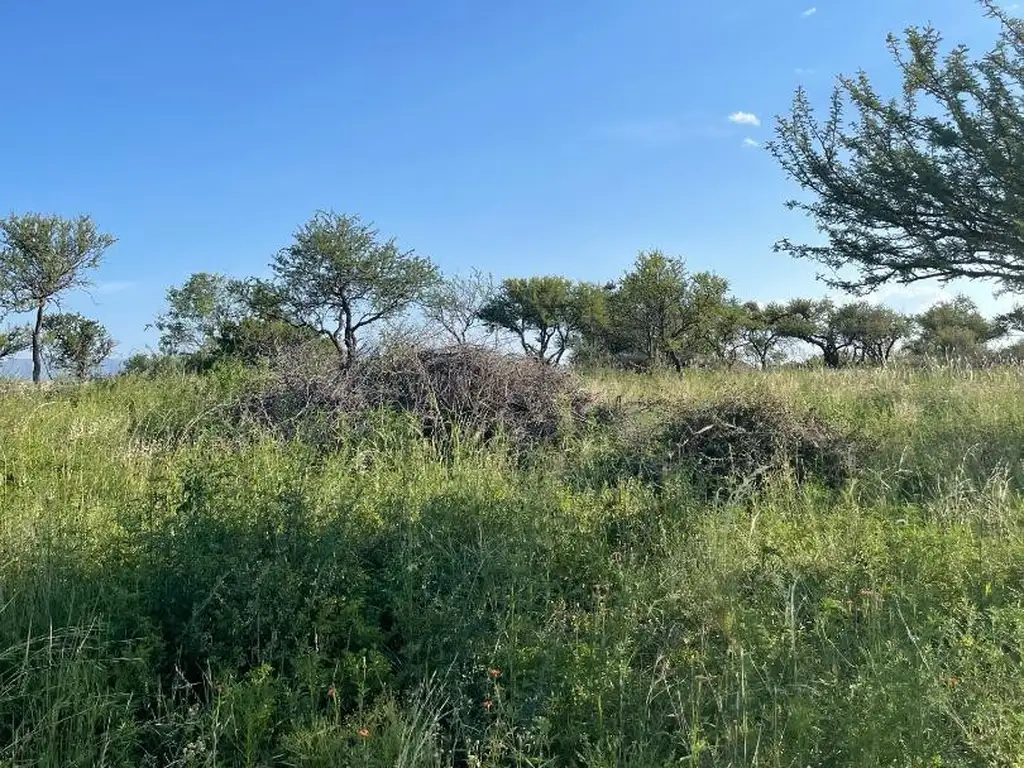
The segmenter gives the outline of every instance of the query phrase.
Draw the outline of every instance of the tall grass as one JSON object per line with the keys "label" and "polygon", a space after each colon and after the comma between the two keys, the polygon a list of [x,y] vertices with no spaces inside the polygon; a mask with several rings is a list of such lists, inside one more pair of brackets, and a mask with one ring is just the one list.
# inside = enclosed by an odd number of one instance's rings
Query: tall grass
{"label": "tall grass", "polygon": [[458,442],[442,451],[420,438],[408,420],[382,415],[376,430],[354,432],[329,452],[238,424],[229,403],[252,382],[232,375],[120,381],[37,392],[14,386],[0,392],[0,766],[302,766],[1019,765],[1024,759],[1024,467],[1024,372],[997,368],[978,371],[797,371],[657,377],[599,374],[586,382],[603,403],[640,403],[636,437],[675,409],[733,394],[754,398],[769,394],[832,422],[869,446],[853,478],[839,491],[803,484],[783,472],[755,491],[707,500],[682,471],[657,482],[607,469],[609,455],[628,446],[594,424],[524,458],[510,445]]}

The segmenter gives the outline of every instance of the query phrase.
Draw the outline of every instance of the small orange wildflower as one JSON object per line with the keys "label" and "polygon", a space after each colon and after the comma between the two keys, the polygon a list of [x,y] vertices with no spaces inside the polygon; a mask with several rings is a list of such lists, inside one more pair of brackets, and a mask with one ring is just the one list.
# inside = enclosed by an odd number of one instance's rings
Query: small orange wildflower
{"label": "small orange wildflower", "polygon": [[337,696],[336,688],[332,685],[327,691],[327,695],[331,700],[335,700]]}
{"label": "small orange wildflower", "polygon": [[483,706],[485,710],[489,710],[493,707],[493,702],[489,699],[485,699],[483,702]]}
{"label": "small orange wildflower", "polygon": [[501,674],[501,670],[497,668],[491,668],[489,671],[489,676],[493,679],[497,679]]}
{"label": "small orange wildflower", "polygon": [[358,734],[361,738],[365,739],[369,738],[370,734],[369,729],[364,727],[358,730]]}

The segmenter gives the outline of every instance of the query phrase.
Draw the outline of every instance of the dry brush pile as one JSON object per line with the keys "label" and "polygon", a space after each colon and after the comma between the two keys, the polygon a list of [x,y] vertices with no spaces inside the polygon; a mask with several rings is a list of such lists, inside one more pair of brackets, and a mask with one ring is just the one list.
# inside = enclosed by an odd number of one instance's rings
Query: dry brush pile
{"label": "dry brush pile", "polygon": [[500,435],[514,445],[531,445],[560,438],[584,413],[590,399],[569,372],[514,355],[508,355],[479,347],[466,345],[438,350],[403,348],[369,356],[344,369],[330,359],[304,354],[301,349],[278,360],[266,385],[245,400],[241,410],[261,424],[288,436],[301,433],[304,438],[330,439],[340,424],[364,425],[371,414],[389,411],[414,417],[424,436],[442,442],[456,437],[488,441]]}
{"label": "dry brush pile", "polygon": [[788,472],[800,483],[812,480],[832,489],[842,487],[854,471],[861,442],[825,420],[765,394],[734,395],[700,403],[637,402],[612,406],[598,401],[570,371],[472,345],[437,350],[405,347],[366,357],[344,369],[331,359],[296,350],[278,359],[267,381],[244,399],[240,411],[259,425],[286,437],[312,441],[328,449],[352,430],[373,430],[379,423],[374,417],[382,412],[408,417],[419,434],[442,445],[454,439],[486,442],[501,436],[509,447],[525,449],[562,440],[589,429],[610,438],[612,446],[604,471],[608,482],[626,473],[657,484],[672,474],[686,473],[701,491],[759,487],[770,476]]}

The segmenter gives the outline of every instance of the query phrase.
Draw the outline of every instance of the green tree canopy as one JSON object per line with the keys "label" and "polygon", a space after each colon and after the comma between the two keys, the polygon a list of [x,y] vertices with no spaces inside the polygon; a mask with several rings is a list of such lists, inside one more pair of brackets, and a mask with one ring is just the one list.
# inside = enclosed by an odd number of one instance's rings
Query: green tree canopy
{"label": "green tree canopy", "polygon": [[13,326],[0,331],[0,361],[7,357],[17,354],[31,347],[31,329],[26,326]]}
{"label": "green tree canopy", "polygon": [[852,345],[853,341],[845,332],[841,317],[834,302],[829,300],[794,299],[785,305],[783,314],[777,319],[778,329],[784,337],[801,341],[818,349],[821,353],[825,365],[830,368],[837,368],[841,366],[845,355]]}
{"label": "green tree canopy", "polygon": [[918,354],[942,358],[959,357],[976,357],[984,353],[987,343],[1003,336],[1007,329],[997,321],[989,321],[982,315],[973,301],[961,294],[950,301],[937,303],[917,317],[920,333],[913,346],[913,351]]}
{"label": "green tree canopy", "polygon": [[394,240],[382,240],[377,230],[357,217],[321,210],[295,232],[292,244],[278,252],[271,263],[274,279],[271,283],[259,285],[266,307],[273,307],[282,319],[298,327],[306,328],[330,340],[344,364],[351,363],[358,351],[358,334],[369,326],[398,315],[424,295],[438,280],[438,270],[429,259],[398,248]]}
{"label": "green tree canopy", "polygon": [[703,359],[731,365],[738,360],[743,347],[742,328],[744,311],[740,302],[729,295],[729,283],[725,278],[709,272],[700,272],[692,275],[689,285],[688,300],[684,313],[685,329],[680,339],[679,348],[684,351],[684,358],[687,363]]}
{"label": "green tree canopy", "polygon": [[875,365],[886,366],[900,342],[909,338],[915,329],[913,319],[893,309],[863,301],[845,304],[836,310],[835,324],[841,336],[848,342],[852,359],[856,362],[868,362]]}
{"label": "green tree canopy", "polygon": [[676,341],[683,328],[683,310],[687,297],[687,274],[683,260],[670,257],[658,250],[639,253],[632,269],[624,275],[610,301],[609,313],[615,334],[634,352],[643,355],[651,366],[659,366],[673,357],[681,368],[681,358],[675,353]]}
{"label": "green tree canopy", "polygon": [[479,317],[489,328],[503,330],[514,335],[525,353],[547,364],[558,364],[569,348],[587,310],[580,305],[582,297],[594,298],[589,290],[563,277],[552,276],[510,278],[503,281],[498,292],[479,310]]}
{"label": "green tree canopy", "polygon": [[608,335],[609,345],[620,352],[641,356],[650,367],[671,363],[678,371],[703,356],[727,356],[739,334],[740,318],[739,306],[729,298],[727,280],[708,272],[689,274],[682,259],[670,257],[658,250],[640,252],[632,269],[626,273],[607,300]]}
{"label": "green tree canopy", "polygon": [[786,345],[789,340],[782,330],[781,320],[786,316],[788,310],[780,303],[770,303],[764,306],[756,302],[747,302],[742,307],[743,313],[740,318],[740,338],[750,356],[763,369],[767,369],[771,363],[782,359]]}
{"label": "green tree canopy", "polygon": [[274,358],[289,350],[305,345],[312,345],[318,349],[323,346],[323,353],[329,356],[333,353],[333,345],[307,327],[293,325],[282,320],[268,319],[252,315],[248,315],[236,320],[226,320],[218,330],[214,345],[209,354],[208,365],[224,359],[239,361],[246,365],[253,366]]}
{"label": "green tree canopy", "polygon": [[[31,328],[23,325],[8,325],[0,328],[0,361],[7,357],[17,354],[31,347]],[[6,314],[2,304],[0,304],[0,323],[4,322]],[[5,294],[4,290],[0,286],[0,298]]]}
{"label": "green tree canopy", "polygon": [[115,241],[114,237],[99,232],[89,216],[67,219],[34,214],[14,215],[0,220],[0,287],[3,291],[0,306],[20,312],[34,311],[35,322],[31,330],[31,343],[33,362],[33,381],[40,382],[42,373],[44,312],[48,304],[59,301],[63,294],[89,285],[88,273],[98,266],[104,253]]}
{"label": "green tree canopy", "polygon": [[104,326],[96,321],[74,313],[62,313],[46,316],[44,323],[45,353],[51,368],[59,372],[68,373],[81,382],[92,377],[113,351],[115,343]]}
{"label": "green tree canopy", "polygon": [[245,314],[243,283],[218,273],[201,272],[192,274],[181,286],[169,288],[166,294],[167,309],[152,324],[160,333],[159,347],[163,353],[171,355],[194,354],[216,345],[218,336],[227,323],[241,321]]}
{"label": "green tree canopy", "polygon": [[809,193],[810,199],[789,201],[788,207],[806,212],[828,241],[817,246],[784,239],[775,245],[778,251],[819,262],[830,269],[829,283],[853,291],[867,291],[889,281],[908,283],[924,279],[987,278],[1012,291],[1024,288],[1024,121],[1024,23],[1001,12],[993,0],[982,0],[981,6],[999,22],[998,42],[987,54],[973,60],[963,45],[943,55],[941,34],[931,27],[907,29],[902,40],[890,35],[889,46],[902,77],[902,93],[888,100],[877,92],[865,73],[840,77],[824,121],[816,119],[807,93],[797,91],[790,114],[778,120],[775,139],[767,146],[787,174]]}

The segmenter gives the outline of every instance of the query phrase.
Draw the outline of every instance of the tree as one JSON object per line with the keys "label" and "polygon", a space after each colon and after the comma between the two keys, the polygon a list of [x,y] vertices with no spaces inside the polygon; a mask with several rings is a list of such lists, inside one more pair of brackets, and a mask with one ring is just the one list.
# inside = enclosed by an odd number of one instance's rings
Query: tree
{"label": "tree", "polygon": [[727,279],[709,272],[700,272],[692,275],[688,283],[687,299],[681,314],[683,327],[677,343],[686,365],[697,359],[709,358],[731,366],[737,361],[742,345],[741,336],[742,308],[739,302],[729,296]]}
{"label": "tree", "polygon": [[187,369],[181,358],[150,352],[136,352],[123,361],[119,373],[125,376],[142,376],[165,377],[169,375],[182,373]]}
{"label": "tree", "polygon": [[320,211],[294,233],[294,243],[278,252],[271,265],[274,275],[273,283],[259,285],[268,306],[274,306],[280,318],[298,327],[306,328],[330,340],[345,366],[356,358],[359,333],[375,323],[394,317],[419,300],[438,282],[438,270],[429,259],[398,248],[394,240],[381,241],[377,230],[353,216]]}
{"label": "tree", "polygon": [[741,318],[740,331],[740,339],[762,370],[767,369],[772,362],[781,358],[784,354],[783,349],[789,340],[783,332],[780,322],[787,314],[786,308],[775,302],[763,307],[756,302],[747,302],[743,307],[744,313]]}
{"label": "tree", "polygon": [[682,260],[669,257],[659,250],[639,252],[632,270],[624,275],[610,300],[609,314],[615,334],[622,341],[618,344],[644,356],[649,366],[658,367],[671,358],[676,364],[677,369],[681,369],[682,361],[676,353],[676,338],[682,330],[682,309],[686,301],[687,289],[686,285],[687,273]]}
{"label": "tree", "polygon": [[579,309],[577,305],[578,296],[576,287],[568,278],[553,276],[510,278],[503,281],[499,290],[480,310],[479,317],[489,329],[507,331],[516,337],[525,353],[547,364],[558,364],[570,346],[574,333],[578,328]]}
{"label": "tree", "polygon": [[108,332],[99,322],[74,313],[61,313],[46,317],[44,323],[44,334],[45,350],[49,365],[59,371],[68,372],[81,382],[91,378],[113,351],[115,344]]}
{"label": "tree", "polygon": [[245,316],[238,320],[227,320],[219,327],[214,340],[215,346],[210,350],[207,365],[211,365],[222,359],[236,360],[250,367],[277,356],[290,349],[316,342],[327,347],[324,354],[331,355],[334,348],[319,335],[305,327],[295,326],[281,320],[265,319],[254,316]]}
{"label": "tree", "polygon": [[837,310],[835,321],[839,334],[848,341],[854,362],[869,362],[875,365],[883,366],[887,365],[898,343],[911,336],[914,328],[914,320],[890,308],[871,304],[867,302],[855,302],[844,305]]}
{"label": "tree", "polygon": [[321,337],[306,327],[294,326],[280,318],[277,297],[271,294],[257,281],[236,280],[217,273],[199,272],[191,275],[181,286],[167,289],[167,308],[153,324],[161,333],[159,348],[164,355],[180,358],[185,370],[205,371],[223,359],[237,360],[247,365],[254,365],[293,347]]}
{"label": "tree", "polygon": [[0,360],[23,351],[31,346],[31,331],[28,327],[22,326],[9,328],[4,331],[0,331]]}
{"label": "tree", "polygon": [[993,353],[992,359],[997,362],[1006,364],[1021,365],[1024,361],[1024,340],[1019,340],[1006,346],[1001,347]]}
{"label": "tree", "polygon": [[240,282],[217,273],[200,272],[192,274],[180,287],[172,287],[167,290],[166,297],[167,308],[155,321],[153,325],[161,334],[158,347],[166,355],[195,354],[216,345],[218,336],[228,322],[241,322],[243,314],[243,288]]}
{"label": "tree", "polygon": [[473,341],[473,331],[484,324],[480,314],[497,293],[492,277],[475,269],[465,276],[453,275],[441,279],[438,284],[427,291],[422,301],[422,311],[427,321],[435,325],[449,340],[458,345],[464,345]]}
{"label": "tree", "polygon": [[608,299],[609,340],[619,352],[643,356],[649,366],[658,366],[669,362],[679,371],[701,357],[729,357],[739,333],[739,306],[729,298],[727,280],[708,272],[688,273],[682,260],[655,250],[640,252],[632,270],[626,273]]}
{"label": "tree", "polygon": [[802,341],[819,349],[826,367],[839,368],[843,362],[844,355],[854,342],[844,332],[835,304],[830,300],[793,299],[784,308],[784,312],[777,320],[779,332],[785,337]]}
{"label": "tree", "polygon": [[0,284],[4,291],[3,305],[16,311],[31,311],[35,313],[35,321],[31,331],[31,344],[33,363],[33,382],[41,381],[42,368],[44,312],[49,303],[59,303],[63,294],[71,290],[88,286],[88,272],[98,266],[104,253],[115,241],[114,237],[99,232],[88,215],[66,220],[59,217],[28,214],[21,216],[13,215],[0,221]]}
{"label": "tree", "polygon": [[[1024,289],[1024,146],[1024,114],[1021,90],[1024,85],[1024,23],[1001,12],[993,0],[982,0],[981,4],[1001,25],[996,46],[973,62],[962,45],[940,56],[941,36],[933,27],[907,29],[902,43],[890,34],[889,47],[903,78],[902,96],[884,101],[864,74],[839,79],[825,121],[816,120],[806,92],[798,89],[789,116],[778,119],[775,139],[767,146],[788,176],[811,194],[811,201],[789,201],[788,207],[806,212],[829,241],[822,245],[797,244],[785,238],[776,244],[776,250],[820,262],[834,272],[828,283],[852,291],[868,291],[886,282],[910,283],[926,279],[984,278],[996,280],[1007,290]],[[845,113],[851,105],[858,119],[848,124]],[[856,274],[842,276],[839,271],[849,268]]]}
{"label": "tree", "polygon": [[965,296],[959,295],[952,300],[935,304],[916,318],[921,332],[911,347],[916,354],[947,359],[954,357],[977,357],[985,352],[987,343],[1003,336],[1008,329],[997,321],[990,321],[983,317],[974,302]]}

